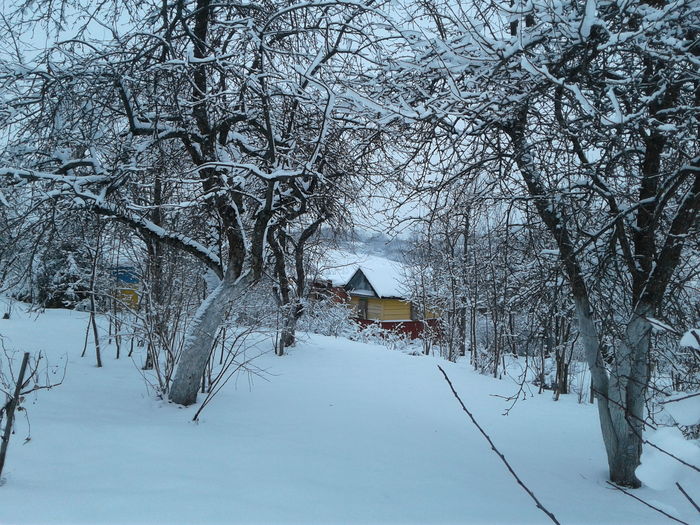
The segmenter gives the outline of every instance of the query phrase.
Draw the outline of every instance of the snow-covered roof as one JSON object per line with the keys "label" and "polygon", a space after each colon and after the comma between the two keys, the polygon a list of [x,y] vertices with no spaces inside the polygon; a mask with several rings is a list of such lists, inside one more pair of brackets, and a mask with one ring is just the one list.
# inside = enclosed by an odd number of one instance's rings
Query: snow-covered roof
{"label": "snow-covered roof", "polygon": [[328,250],[323,257],[323,262],[318,275],[323,279],[330,280],[334,286],[345,286],[355,274],[360,269],[378,296],[383,297],[403,297],[407,295],[406,287],[403,282],[406,274],[405,266],[398,262],[382,257],[372,255],[353,253],[341,250]]}
{"label": "snow-covered roof", "polygon": [[357,270],[359,260],[357,255],[347,251],[332,249],[328,249],[319,255],[316,273],[316,277],[325,280],[330,280],[333,286],[343,286],[347,283]]}

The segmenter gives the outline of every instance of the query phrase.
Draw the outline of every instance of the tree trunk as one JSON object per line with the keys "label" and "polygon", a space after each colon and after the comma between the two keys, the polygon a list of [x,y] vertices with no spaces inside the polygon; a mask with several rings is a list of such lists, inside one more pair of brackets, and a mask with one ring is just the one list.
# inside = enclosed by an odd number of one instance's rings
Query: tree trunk
{"label": "tree trunk", "polygon": [[296,340],[296,329],[297,323],[303,312],[303,306],[300,301],[297,299],[284,307],[284,324],[276,348],[276,355],[280,356],[284,355],[286,348],[293,346]]}
{"label": "tree trunk", "polygon": [[642,485],[634,472],[639,465],[642,450],[644,419],[644,403],[648,372],[646,359],[650,343],[650,325],[646,318],[651,311],[651,307],[645,305],[637,308],[627,325],[624,340],[615,354],[615,360],[610,378],[608,376],[603,365],[596,328],[593,322],[587,300],[579,298],[575,300],[580,332],[592,377],[592,386],[597,399],[602,434],[607,454],[611,481],[623,486],[638,487]]}
{"label": "tree trunk", "polygon": [[569,394],[568,380],[569,370],[569,365],[566,360],[566,348],[558,348],[555,353],[556,370],[555,400],[559,400],[561,394]]}
{"label": "tree trunk", "polygon": [[172,402],[187,406],[196,402],[198,390],[211,352],[214,344],[217,331],[223,322],[227,311],[232,301],[240,294],[247,284],[246,274],[236,278],[229,269],[220,283],[199,307],[189,328],[186,337],[184,346],[168,397]]}
{"label": "tree trunk", "polygon": [[648,381],[648,364],[647,357],[649,353],[651,326],[646,318],[654,311],[649,305],[642,305],[635,310],[626,328],[625,337],[620,350],[616,355],[616,367],[611,374],[610,387],[610,398],[616,402],[611,408],[613,425],[618,448],[615,460],[610,463],[611,481],[623,485],[638,487],[642,485],[635,475],[635,470],[639,466],[643,443],[645,394]]}
{"label": "tree trunk", "polygon": [[[624,339],[614,353],[610,379],[603,361],[599,337],[591,312],[589,294],[571,234],[551,199],[539,198],[534,203],[540,216],[552,235],[557,244],[563,269],[571,287],[581,337],[592,378],[592,387],[596,395],[601,428],[609,465],[611,481],[623,486],[636,487],[642,485],[634,473],[640,462],[643,426],[644,397],[647,381],[647,358],[650,342],[650,327],[646,317],[655,311],[651,304],[638,302],[626,327]],[[529,152],[529,146],[525,138],[528,107],[523,105],[513,127],[507,131],[513,142],[517,164],[530,195],[543,196],[548,194]],[[669,277],[678,259],[662,264],[664,256],[659,255],[656,268],[666,270]],[[657,286],[657,297],[662,299],[664,279],[654,279],[647,274],[648,282],[655,282]],[[638,227],[639,231],[647,231],[642,227]]]}
{"label": "tree trunk", "polygon": [[95,343],[96,359],[96,367],[102,367],[101,352],[98,329],[96,322],[96,305],[95,300],[96,288],[97,268],[101,247],[101,223],[98,217],[96,220],[97,230],[96,244],[91,265],[90,288],[90,315],[89,322],[92,327],[93,335]]}
{"label": "tree trunk", "polygon": [[474,301],[474,305],[470,307],[470,319],[469,323],[470,341],[470,349],[471,363],[475,369],[477,368],[476,364],[477,358],[477,307],[475,306],[476,302],[476,295],[475,293]]}
{"label": "tree trunk", "polygon": [[[148,338],[146,358],[143,369],[148,370],[152,369],[160,353],[160,347],[167,338],[166,317],[164,295],[165,282],[163,268],[164,246],[162,241],[156,238],[147,242],[148,263],[147,268],[149,283],[149,300],[146,306],[147,310],[145,314],[148,321],[149,332],[153,330],[157,336]],[[150,216],[152,223],[159,227],[163,227],[163,194],[162,175],[160,170],[155,170],[154,177],[152,208]]]}

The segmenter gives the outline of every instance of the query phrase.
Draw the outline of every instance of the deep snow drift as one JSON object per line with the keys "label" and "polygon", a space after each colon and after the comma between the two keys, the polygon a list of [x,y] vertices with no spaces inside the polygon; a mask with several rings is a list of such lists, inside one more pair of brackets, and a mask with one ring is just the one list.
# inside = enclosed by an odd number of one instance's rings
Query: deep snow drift
{"label": "deep snow drift", "polygon": [[[15,309],[12,319],[0,321],[0,332],[8,350],[45,350],[52,364],[68,363],[65,384],[26,401],[32,440],[22,444],[29,432],[24,415],[19,414],[0,491],[0,522],[4,524],[53,523],[227,523],[314,524],[385,523],[548,523],[464,415],[435,365],[442,364],[466,403],[527,484],[563,524],[665,523],[666,518],[606,485],[606,462],[594,406],[577,403],[574,395],[553,403],[548,393],[519,401],[508,417],[501,414],[509,404],[500,397],[512,394],[516,387],[511,380],[498,381],[472,372],[465,366],[330,337],[308,336],[287,356],[277,359],[266,342],[255,364],[266,370],[266,379],[256,378],[251,385],[245,375],[227,385],[205,410],[199,424],[190,421],[197,407],[181,408],[156,399],[139,372],[140,358],[115,360],[111,348],[104,351],[104,369],[94,368],[94,357],[80,358],[87,314],[53,310],[32,316]],[[656,490],[646,487],[634,493],[686,521],[697,522],[698,516],[676,490]],[[700,483],[684,487],[700,501]]]}

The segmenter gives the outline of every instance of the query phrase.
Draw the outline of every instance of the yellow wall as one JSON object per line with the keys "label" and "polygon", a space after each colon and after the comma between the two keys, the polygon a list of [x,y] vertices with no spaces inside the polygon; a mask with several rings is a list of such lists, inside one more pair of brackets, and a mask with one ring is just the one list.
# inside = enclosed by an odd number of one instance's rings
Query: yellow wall
{"label": "yellow wall", "polygon": [[377,320],[383,320],[382,313],[382,300],[377,298],[368,298],[368,319]]}
{"label": "yellow wall", "polygon": [[359,298],[355,296],[351,296],[350,299],[350,303],[355,316],[359,315],[358,314],[359,302]]}
{"label": "yellow wall", "polygon": [[402,320],[406,321],[411,319],[411,306],[409,302],[395,299],[379,299],[382,305],[381,320],[393,321],[394,320]]}
{"label": "yellow wall", "polygon": [[132,308],[137,308],[139,304],[139,296],[137,291],[133,289],[129,288],[119,288],[116,290],[115,297],[118,302],[123,304]]}
{"label": "yellow wall", "polygon": [[[369,297],[367,306],[368,319],[372,320],[393,321],[406,321],[411,319],[411,307],[410,302],[403,301],[398,299],[386,299]],[[360,298],[356,296],[351,296],[351,305],[357,310]]]}

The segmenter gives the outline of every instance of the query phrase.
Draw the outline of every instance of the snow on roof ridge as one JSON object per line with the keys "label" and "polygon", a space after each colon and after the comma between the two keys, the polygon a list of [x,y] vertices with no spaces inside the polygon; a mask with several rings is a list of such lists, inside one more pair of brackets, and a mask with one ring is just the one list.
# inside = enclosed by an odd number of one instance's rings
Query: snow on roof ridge
{"label": "snow on roof ridge", "polygon": [[332,250],[325,252],[326,268],[321,270],[321,276],[330,280],[337,286],[345,286],[355,274],[357,270],[361,270],[379,297],[404,297],[408,294],[403,281],[405,274],[405,264],[381,256],[364,253],[351,252],[344,250]]}

